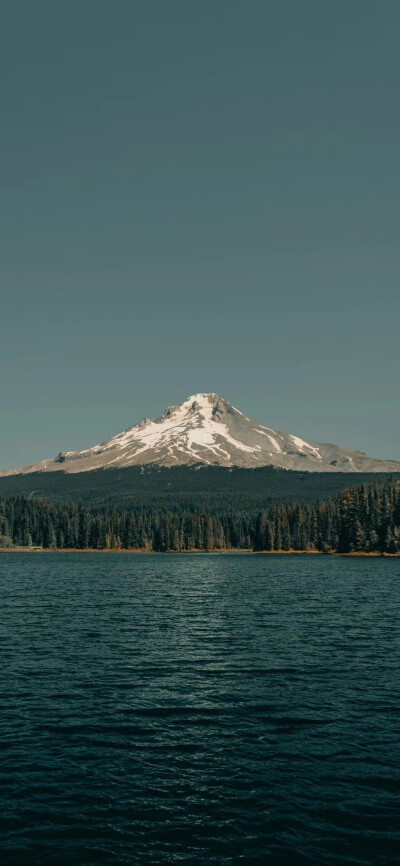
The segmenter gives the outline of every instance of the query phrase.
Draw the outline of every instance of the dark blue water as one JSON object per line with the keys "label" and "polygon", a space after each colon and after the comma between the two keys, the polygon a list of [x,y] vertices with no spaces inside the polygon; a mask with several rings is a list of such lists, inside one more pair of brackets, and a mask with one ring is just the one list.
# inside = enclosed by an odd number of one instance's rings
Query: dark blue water
{"label": "dark blue water", "polygon": [[0,556],[0,735],[1,739],[0,814],[2,864],[344,864],[387,864],[400,862],[400,560],[326,557],[6,554]]}

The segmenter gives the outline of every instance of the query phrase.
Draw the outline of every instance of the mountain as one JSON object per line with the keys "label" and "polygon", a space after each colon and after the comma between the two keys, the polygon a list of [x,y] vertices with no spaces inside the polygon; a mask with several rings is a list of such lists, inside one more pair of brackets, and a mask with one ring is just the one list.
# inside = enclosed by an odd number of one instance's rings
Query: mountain
{"label": "mountain", "polygon": [[181,405],[167,408],[163,414],[154,420],[147,419],[102,443],[86,450],[75,452],[70,451],[60,452],[57,457],[17,469],[1,472],[0,476],[49,472],[78,473],[101,469],[148,465],[149,464],[168,467],[188,465],[254,468],[269,466],[306,472],[387,473],[400,471],[400,462],[370,458],[362,452],[330,444],[306,441],[297,436],[280,432],[254,421],[216,394],[196,394],[184,401]]}

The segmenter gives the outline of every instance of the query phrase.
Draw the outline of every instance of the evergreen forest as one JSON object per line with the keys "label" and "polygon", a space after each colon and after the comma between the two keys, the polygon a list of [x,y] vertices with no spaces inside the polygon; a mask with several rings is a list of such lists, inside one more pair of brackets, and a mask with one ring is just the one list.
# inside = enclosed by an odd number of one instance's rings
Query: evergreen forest
{"label": "evergreen forest", "polygon": [[0,498],[0,548],[11,548],[16,546],[52,549],[82,549],[111,550],[128,549],[153,551],[228,550],[279,551],[317,551],[327,553],[379,553],[400,554],[400,480],[394,477],[384,482],[372,482],[340,492],[332,499],[311,504],[306,502],[278,502],[265,509],[245,512],[227,508],[217,514],[202,509],[168,511],[146,506],[142,507],[121,503],[90,508],[82,504],[47,502],[21,496],[4,496]]}

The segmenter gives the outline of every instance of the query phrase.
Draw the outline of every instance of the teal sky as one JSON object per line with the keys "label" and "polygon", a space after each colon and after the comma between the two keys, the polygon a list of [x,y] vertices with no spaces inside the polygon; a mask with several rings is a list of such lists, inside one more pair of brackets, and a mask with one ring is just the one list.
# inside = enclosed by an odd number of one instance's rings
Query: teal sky
{"label": "teal sky", "polygon": [[216,391],[261,422],[298,435],[359,448],[375,456],[400,459],[399,350],[400,307],[399,72],[400,4],[386,0],[302,0],[201,0],[139,0],[71,0],[67,3],[19,0],[3,7],[1,51],[0,360],[0,469],[55,455],[59,450],[85,448],[197,391]]}

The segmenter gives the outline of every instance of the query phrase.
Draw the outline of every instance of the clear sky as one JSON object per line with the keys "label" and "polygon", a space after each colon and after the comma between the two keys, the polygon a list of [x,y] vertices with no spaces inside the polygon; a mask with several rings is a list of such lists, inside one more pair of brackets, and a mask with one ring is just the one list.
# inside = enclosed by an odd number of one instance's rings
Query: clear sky
{"label": "clear sky", "polygon": [[274,428],[400,460],[399,350],[400,308],[399,72],[400,5],[397,0],[200,0],[67,0],[16,0],[3,6],[1,43],[0,228],[0,469],[52,456],[61,450],[87,447],[199,391],[217,391],[243,411]]}

